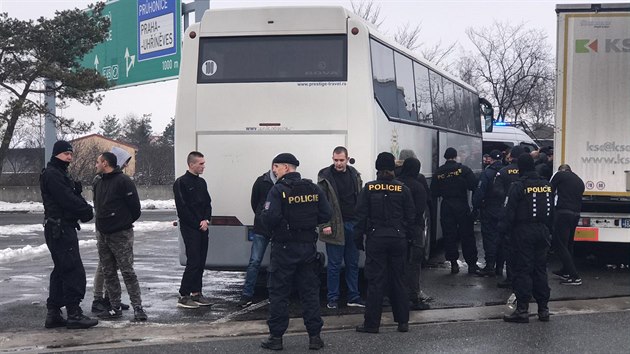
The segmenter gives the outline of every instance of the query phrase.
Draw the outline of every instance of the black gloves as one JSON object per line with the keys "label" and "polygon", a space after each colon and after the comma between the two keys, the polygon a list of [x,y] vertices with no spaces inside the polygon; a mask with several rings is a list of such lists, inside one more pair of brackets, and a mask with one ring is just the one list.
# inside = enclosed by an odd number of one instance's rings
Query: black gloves
{"label": "black gloves", "polygon": [[477,220],[479,219],[480,214],[479,209],[474,208],[471,213],[471,218],[476,221]]}
{"label": "black gloves", "polygon": [[358,250],[360,250],[365,251],[364,240],[364,235],[362,234],[360,235],[355,236],[354,241],[355,244]]}

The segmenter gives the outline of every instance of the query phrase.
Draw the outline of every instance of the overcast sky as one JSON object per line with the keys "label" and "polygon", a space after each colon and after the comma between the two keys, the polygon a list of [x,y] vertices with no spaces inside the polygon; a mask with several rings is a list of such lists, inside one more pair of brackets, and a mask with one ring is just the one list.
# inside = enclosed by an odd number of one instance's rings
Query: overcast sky
{"label": "overcast sky", "polygon": [[[382,32],[393,33],[398,26],[408,22],[412,25],[422,23],[422,42],[432,45],[438,42],[449,43],[456,41],[465,48],[470,48],[470,43],[465,34],[466,27],[479,27],[491,23],[495,20],[516,23],[524,22],[530,27],[542,29],[548,34],[549,44],[555,48],[556,16],[554,10],[557,3],[590,3],[582,0],[566,1],[537,0],[521,1],[477,1],[469,0],[447,1],[410,1],[400,0],[396,1],[374,1],[381,9],[381,16],[386,20],[381,27]],[[107,114],[116,114],[120,119],[129,113],[140,114],[151,113],[154,132],[159,135],[175,112],[176,80],[113,90],[105,94],[104,102],[100,110],[73,102],[62,114],[82,120],[98,122]],[[73,0],[0,0],[0,12],[7,12],[10,17],[24,19],[53,16],[55,11],[77,7],[82,8],[95,1]],[[256,6],[309,5],[339,5],[350,8],[350,1],[320,0],[269,1],[259,0],[241,1],[211,0],[211,8],[222,8]]]}

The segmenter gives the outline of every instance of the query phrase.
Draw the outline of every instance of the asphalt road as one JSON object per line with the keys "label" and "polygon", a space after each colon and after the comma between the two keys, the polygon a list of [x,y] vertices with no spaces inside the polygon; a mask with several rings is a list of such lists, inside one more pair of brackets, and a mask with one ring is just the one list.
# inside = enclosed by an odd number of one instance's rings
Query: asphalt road
{"label": "asphalt road", "polygon": [[[509,324],[500,320],[412,325],[409,333],[399,333],[393,328],[387,328],[378,334],[364,334],[349,330],[325,332],[321,335],[326,345],[320,352],[337,353],[492,353],[502,354],[507,352],[514,353],[627,353],[630,346],[630,338],[627,325],[630,321],[630,311],[623,312],[554,316],[550,322],[545,323],[534,320],[528,324]],[[140,346],[133,346],[89,351],[89,353],[117,353],[121,354],[162,353],[264,353],[271,352],[260,348],[260,342],[265,336],[248,336],[250,337],[225,338],[183,343]],[[286,352],[293,353],[308,353],[308,337],[304,334],[285,335],[283,344]],[[88,353],[88,351],[74,351],[71,353]]]}

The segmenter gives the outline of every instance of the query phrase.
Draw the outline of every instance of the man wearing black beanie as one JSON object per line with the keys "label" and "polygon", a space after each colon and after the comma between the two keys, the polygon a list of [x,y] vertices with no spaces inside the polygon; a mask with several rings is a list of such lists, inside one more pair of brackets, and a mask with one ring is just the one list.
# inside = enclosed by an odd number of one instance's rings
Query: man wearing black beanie
{"label": "man wearing black beanie", "polygon": [[437,169],[431,183],[431,193],[433,198],[441,197],[441,225],[444,238],[446,260],[451,262],[451,273],[455,274],[459,272],[458,260],[459,256],[458,243],[461,239],[463,256],[468,266],[468,274],[475,274],[478,269],[477,263],[477,251],[474,233],[474,222],[468,201],[468,191],[473,191],[477,184],[477,179],[470,168],[455,161],[458,152],[450,146],[444,153],[444,157],[447,161]]}
{"label": "man wearing black beanie", "polygon": [[510,241],[512,252],[511,257],[512,261],[513,287],[517,302],[517,307],[512,314],[503,316],[504,321],[509,322],[525,323],[529,322],[529,301],[533,294],[538,306],[538,317],[540,321],[549,321],[548,303],[550,295],[546,271],[547,255],[551,241],[550,230],[553,219],[553,193],[551,185],[535,171],[533,158],[527,153],[523,153],[518,158],[518,165],[521,177],[510,186],[505,202],[505,216],[501,224],[503,231],[512,230]]}
{"label": "man wearing black beanie", "polygon": [[[383,152],[378,155],[375,165],[377,172],[377,180],[366,183],[359,196],[356,210],[358,221],[356,226],[355,241],[358,249],[366,251],[365,275],[368,281],[368,287],[364,323],[356,328],[356,331],[366,333],[378,333],[381,322],[383,295],[389,292],[394,320],[398,325],[398,332],[408,332],[409,308],[408,296],[405,280],[405,264],[408,239],[413,238],[415,212],[414,203],[409,188],[398,181],[394,179],[395,159],[391,153]],[[366,234],[367,238],[364,246],[364,238]],[[389,291],[384,288],[390,287]]]}
{"label": "man wearing black beanie", "polygon": [[[45,217],[44,233],[47,246],[51,254],[54,266],[53,270],[50,276],[49,295],[47,302],[48,311],[45,323],[45,328],[66,327],[70,329],[90,328],[99,322],[84,316],[80,304],[84,297],[86,288],[86,276],[80,254],[77,233],[78,221],[87,222],[93,218],[93,212],[92,208],[81,195],[80,184],[72,179],[68,173],[68,166],[72,162],[73,152],[72,145],[65,141],[58,141],[54,144],[52,157],[40,177],[40,185]],[[66,307],[67,315],[67,320],[63,318],[60,307]]]}

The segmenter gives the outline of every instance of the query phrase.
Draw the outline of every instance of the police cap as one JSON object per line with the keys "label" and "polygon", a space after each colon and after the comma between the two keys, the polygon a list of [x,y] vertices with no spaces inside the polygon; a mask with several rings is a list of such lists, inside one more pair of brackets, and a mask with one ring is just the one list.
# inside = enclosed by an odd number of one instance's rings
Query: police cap
{"label": "police cap", "polygon": [[273,159],[272,163],[283,163],[290,164],[295,166],[299,166],[299,162],[295,156],[293,154],[289,153],[282,153],[278,155]]}
{"label": "police cap", "polygon": [[395,168],[395,156],[388,152],[381,152],[377,157],[375,164],[376,169],[379,171],[393,171]]}
{"label": "police cap", "polygon": [[489,153],[489,157],[495,160],[501,160],[503,156],[501,151],[494,149],[496,150],[493,150]]}

